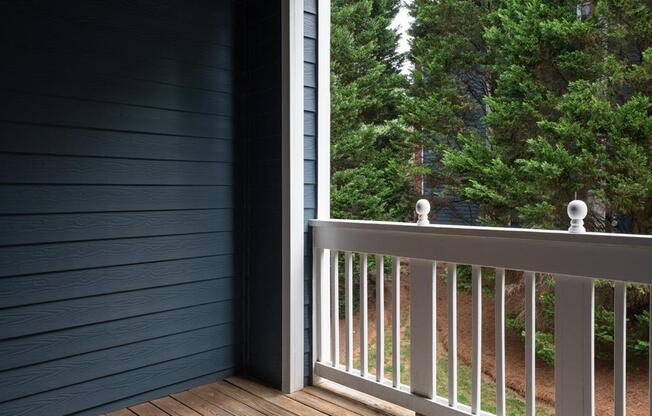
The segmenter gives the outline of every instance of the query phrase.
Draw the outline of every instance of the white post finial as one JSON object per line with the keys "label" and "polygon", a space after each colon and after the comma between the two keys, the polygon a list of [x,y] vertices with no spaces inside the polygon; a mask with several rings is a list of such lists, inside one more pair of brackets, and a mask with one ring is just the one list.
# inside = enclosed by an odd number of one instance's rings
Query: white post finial
{"label": "white post finial", "polygon": [[581,200],[575,199],[569,203],[567,209],[567,213],[570,219],[570,226],[568,230],[571,233],[582,233],[586,232],[583,219],[587,216],[588,210],[587,206],[585,202]]}
{"label": "white post finial", "polygon": [[428,215],[431,209],[429,201],[425,199],[419,199],[416,204],[415,210],[418,215],[417,225],[428,225],[429,223]]}

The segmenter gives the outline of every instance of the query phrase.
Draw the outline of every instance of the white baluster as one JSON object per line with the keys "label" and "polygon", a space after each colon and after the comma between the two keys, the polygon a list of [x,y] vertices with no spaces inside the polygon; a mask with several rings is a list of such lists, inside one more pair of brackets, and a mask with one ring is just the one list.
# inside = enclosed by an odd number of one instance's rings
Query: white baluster
{"label": "white baluster", "polygon": [[393,377],[393,387],[399,387],[401,370],[400,363],[400,334],[401,330],[400,309],[400,257],[393,257],[392,271],[393,279],[393,291],[392,295],[393,299],[392,318],[392,347]]}
{"label": "white baluster", "polygon": [[614,412],[615,416],[625,416],[626,412],[626,304],[626,284],[621,281],[615,282],[614,299],[614,320],[615,324],[614,343]]}
{"label": "white baluster", "polygon": [[353,285],[352,276],[353,272],[352,259],[352,253],[348,251],[345,254],[345,314],[346,336],[346,359],[345,363],[347,371],[351,371],[353,359]]}
{"label": "white baluster", "polygon": [[361,328],[360,351],[361,373],[361,377],[366,377],[368,372],[368,262],[366,253],[360,253],[360,322]]}
{"label": "white baluster", "polygon": [[339,294],[338,281],[339,277],[338,266],[338,252],[334,250],[331,250],[331,274],[330,278],[331,282],[331,354],[333,367],[339,367]]}
{"label": "white baluster", "polygon": [[525,346],[526,362],[525,375],[526,387],[525,385],[526,416],[535,416],[536,412],[535,408],[536,404],[535,386],[536,356],[535,337],[536,333],[535,318],[535,305],[536,299],[535,276],[535,272],[525,272],[525,306],[526,316],[525,320],[526,340]]}
{"label": "white baluster", "polygon": [[324,249],[313,248],[313,261],[314,266],[313,271],[315,278],[316,303],[315,308],[317,316],[316,317],[316,344],[317,352],[316,357],[317,361],[322,362],[324,361],[324,340],[326,340],[324,322],[324,315],[323,282],[324,278],[322,269],[324,253]]}
{"label": "white baluster", "polygon": [[505,269],[497,269],[495,272],[495,351],[496,365],[496,416],[505,416],[506,412],[505,381]]}
{"label": "white baluster", "polygon": [[376,336],[376,379],[378,382],[382,382],[384,378],[384,261],[383,256],[376,255]]}
{"label": "white baluster", "polygon": [[473,302],[472,323],[472,337],[473,345],[472,368],[472,385],[471,410],[473,414],[479,414],[481,409],[481,365],[482,343],[482,287],[481,266],[472,266],[472,298]]}
{"label": "white baluster", "polygon": [[455,263],[448,263],[447,269],[448,285],[448,362],[448,378],[449,406],[454,407],[457,405],[457,304],[456,285],[457,279]]}
{"label": "white baluster", "polygon": [[[594,390],[594,284],[592,279],[563,275],[556,275],[555,281],[555,415],[572,415],[593,416],[595,411]],[[570,233],[585,233],[583,221],[588,211],[586,204],[578,199],[570,202],[567,211],[571,220]]]}

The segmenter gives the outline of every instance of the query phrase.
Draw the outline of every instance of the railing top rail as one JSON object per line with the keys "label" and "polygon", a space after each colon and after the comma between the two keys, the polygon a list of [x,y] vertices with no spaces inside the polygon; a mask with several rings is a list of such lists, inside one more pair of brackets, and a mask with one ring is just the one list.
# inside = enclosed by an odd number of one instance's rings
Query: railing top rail
{"label": "railing top rail", "polygon": [[421,225],[406,223],[330,219],[326,220],[311,220],[310,224],[313,228],[313,244],[317,248],[342,250],[417,258],[491,267],[555,274],[562,274],[652,284],[652,236],[599,233],[570,233],[566,231],[559,231],[471,226]]}
{"label": "railing top rail", "polygon": [[351,229],[403,233],[416,233],[441,237],[446,236],[519,239],[552,241],[589,244],[606,244],[610,245],[646,247],[652,249],[652,235],[642,235],[607,233],[598,233],[590,232],[573,234],[566,231],[538,229],[474,226],[429,224],[430,225],[418,225],[414,223],[332,219],[314,219],[309,221],[310,225],[315,228]]}

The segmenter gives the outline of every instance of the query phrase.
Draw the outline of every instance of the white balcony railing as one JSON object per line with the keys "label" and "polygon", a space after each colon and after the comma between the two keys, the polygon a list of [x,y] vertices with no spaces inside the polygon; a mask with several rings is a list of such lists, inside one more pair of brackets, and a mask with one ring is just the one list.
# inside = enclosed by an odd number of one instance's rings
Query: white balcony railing
{"label": "white balcony railing", "polygon": [[[535,415],[535,273],[553,275],[555,280],[555,412],[557,416],[593,415],[595,410],[594,383],[594,279],[614,280],[615,339],[614,344],[614,415],[624,416],[626,411],[625,366],[626,342],[626,282],[652,285],[652,237],[584,232],[582,221],[586,214],[586,204],[574,200],[569,206],[569,213],[573,218],[569,232],[500,228],[428,225],[426,200],[416,205],[420,218],[419,224],[339,220],[312,220],[315,286],[316,350],[315,375],[338,383],[426,415],[454,415],[487,414],[480,411],[481,388],[482,267],[495,269],[496,404],[498,416],[505,415],[505,289],[505,269],[523,271],[526,289],[525,402],[527,415]],[[400,312],[400,262],[408,260],[410,273],[410,385],[400,384],[400,313],[394,313],[391,336],[392,354],[392,381],[384,377],[384,329],[383,256],[393,257],[392,310]],[[458,265],[472,265],[472,321],[472,394],[470,407],[457,403],[456,269]],[[448,291],[448,398],[436,396],[436,265],[438,261],[447,263]],[[375,254],[376,300],[376,374],[368,374],[367,282],[369,270],[366,259]],[[353,366],[353,253],[360,253],[360,356],[358,368]],[[339,357],[339,324],[338,257],[344,253],[345,345],[343,361]]]}

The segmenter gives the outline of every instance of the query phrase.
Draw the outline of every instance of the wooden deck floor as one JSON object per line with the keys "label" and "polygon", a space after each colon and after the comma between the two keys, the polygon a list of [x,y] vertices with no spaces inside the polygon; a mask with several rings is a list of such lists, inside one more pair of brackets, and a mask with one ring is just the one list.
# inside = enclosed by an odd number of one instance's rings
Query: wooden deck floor
{"label": "wooden deck floor", "polygon": [[325,415],[382,416],[415,416],[413,412],[333,384],[328,382],[315,386],[307,387],[301,391],[290,394],[286,394],[241,377],[234,377],[226,380],[206,385],[109,413],[105,416],[269,416],[321,416]]}

